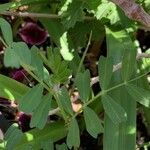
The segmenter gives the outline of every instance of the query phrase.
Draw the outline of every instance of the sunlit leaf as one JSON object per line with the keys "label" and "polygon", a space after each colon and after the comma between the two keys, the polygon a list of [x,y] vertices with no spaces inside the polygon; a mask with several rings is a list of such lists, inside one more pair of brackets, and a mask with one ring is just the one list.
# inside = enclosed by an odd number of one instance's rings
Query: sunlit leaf
{"label": "sunlit leaf", "polygon": [[[63,122],[57,121],[59,122],[53,122],[45,126],[46,127],[42,130],[37,129],[33,129],[25,133],[24,134],[20,142],[15,146],[15,150],[20,150],[24,148],[25,147],[30,147],[28,148],[32,147],[35,150],[37,150],[41,148],[41,141],[47,141],[47,139],[49,139],[53,142],[54,142],[58,141],[66,136],[67,132],[67,130],[65,126],[64,122]],[[3,150],[5,150],[4,145],[4,143],[0,144],[0,148]],[[18,141],[14,141],[12,142],[16,142]]]}
{"label": "sunlit leaf", "polygon": [[25,94],[31,89],[25,85],[10,78],[0,74],[0,97],[1,97],[11,100],[20,100],[24,94]]}
{"label": "sunlit leaf", "polygon": [[68,28],[74,27],[75,23],[78,21],[82,21],[83,19],[84,14],[83,13],[83,4],[85,4],[81,1],[77,0],[75,1],[73,1],[70,3],[69,4],[66,11],[65,11],[61,14],[63,18],[62,22],[65,27],[65,28],[70,29]]}

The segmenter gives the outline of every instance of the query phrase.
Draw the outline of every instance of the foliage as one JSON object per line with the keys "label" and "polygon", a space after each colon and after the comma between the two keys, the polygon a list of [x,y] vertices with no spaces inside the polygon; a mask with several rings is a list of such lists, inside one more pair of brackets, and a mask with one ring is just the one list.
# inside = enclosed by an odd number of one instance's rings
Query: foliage
{"label": "foliage", "polygon": [[[29,75],[35,80],[33,87],[29,87],[10,78],[0,74],[0,97],[6,98],[10,100],[15,100],[19,106],[18,110],[32,115],[30,125],[32,129],[24,133],[15,125],[12,125],[7,131],[3,142],[0,143],[0,148],[8,150],[11,149],[18,150],[23,149],[41,149],[45,150],[50,149],[54,149],[54,143],[64,138],[66,143],[62,143],[62,145],[55,144],[56,149],[76,149],[80,147],[80,136],[85,128],[92,137],[96,138],[103,133],[103,144],[104,150],[134,150],[136,146],[136,109],[139,107],[147,108],[147,113],[149,113],[150,101],[150,97],[149,86],[145,87],[144,83],[149,72],[150,63],[145,59],[139,64],[136,59],[137,51],[134,42],[136,38],[134,35],[140,25],[127,18],[120,8],[110,1],[102,0],[73,0],[53,1],[51,2],[44,0],[44,5],[42,0],[22,0],[18,2],[16,1],[0,5],[0,13],[5,13],[5,11],[14,11],[25,5],[30,7],[26,10],[30,13],[37,11],[36,13],[54,14],[54,18],[46,18],[38,17],[37,20],[48,32],[50,36],[50,45],[43,49],[35,46],[28,45],[24,42],[15,41],[13,28],[6,19],[0,18],[0,23],[1,35],[0,39],[4,47],[4,65],[8,68],[24,68]],[[98,94],[95,95],[91,86],[92,78],[91,68],[86,68],[84,60],[87,55],[86,50],[90,49],[89,43],[96,42],[103,43],[104,37],[106,37],[107,56],[98,58],[96,63],[98,70],[98,74],[100,88]],[[80,108],[75,111],[73,107],[72,95],[76,90],[79,94]],[[59,108],[55,114],[59,119],[53,122],[48,122],[49,113],[58,108]],[[96,111],[97,105],[103,106],[104,112],[104,119],[99,116],[101,110]],[[139,2],[148,9],[149,2],[145,0],[145,3]],[[117,69],[114,68],[121,62],[121,67]],[[20,19],[16,18],[17,22],[21,23]],[[102,102],[98,104],[97,100]]]}

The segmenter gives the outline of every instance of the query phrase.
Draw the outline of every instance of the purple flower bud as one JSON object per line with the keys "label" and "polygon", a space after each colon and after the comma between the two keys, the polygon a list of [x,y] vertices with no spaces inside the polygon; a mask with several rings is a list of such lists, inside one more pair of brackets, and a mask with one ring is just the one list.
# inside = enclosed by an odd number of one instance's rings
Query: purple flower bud
{"label": "purple flower bud", "polygon": [[19,115],[18,122],[23,132],[28,131],[30,128],[31,130],[30,125],[31,115],[29,115],[23,112],[20,112]]}
{"label": "purple flower bud", "polygon": [[39,45],[45,42],[48,36],[48,32],[43,29],[36,24],[37,23],[30,22],[26,22],[24,26],[19,30],[19,34],[23,41],[27,43],[28,44],[35,45]]}
{"label": "purple flower bud", "polygon": [[25,78],[26,72],[24,69],[18,69],[20,70],[14,69],[16,70],[11,71],[10,75],[14,80],[21,81]]}
{"label": "purple flower bud", "polygon": [[6,105],[4,106],[8,105],[11,105],[11,102],[7,99],[0,97],[0,104],[2,105]]}

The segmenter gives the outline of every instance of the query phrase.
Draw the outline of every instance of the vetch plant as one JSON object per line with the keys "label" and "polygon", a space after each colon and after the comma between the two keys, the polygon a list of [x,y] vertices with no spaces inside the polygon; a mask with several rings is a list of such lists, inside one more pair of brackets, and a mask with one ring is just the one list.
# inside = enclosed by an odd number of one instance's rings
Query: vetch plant
{"label": "vetch plant", "polygon": [[[50,149],[77,149],[81,147],[82,143],[81,136],[85,131],[91,136],[96,139],[102,135],[103,143],[102,145],[104,150],[135,150],[137,146],[142,147],[146,145],[137,145],[136,140],[137,131],[136,124],[137,109],[142,109],[149,128],[150,122],[148,114],[150,113],[150,98],[149,85],[147,79],[150,65],[149,60],[150,56],[148,50],[144,53],[140,53],[135,43],[137,39],[136,34],[139,28],[149,29],[149,16],[142,7],[143,5],[148,12],[149,8],[140,1],[137,3],[133,1],[114,0],[110,1],[90,0],[77,0],[71,1],[67,0],[59,1],[52,0],[50,4],[47,0],[22,0],[18,2],[14,1],[0,5],[0,12],[3,16],[0,19],[0,27],[1,33],[0,40],[4,48],[2,57],[4,67],[8,69],[13,68],[24,72],[30,76],[29,82],[32,81],[34,87],[29,87],[28,85],[15,80],[19,72],[15,72],[12,79],[0,73],[0,97],[7,99],[10,101],[15,101],[19,118],[6,132],[4,138],[0,143],[0,148],[8,150],[41,149],[45,150]],[[36,24],[29,22],[18,31],[23,41],[19,41],[14,34],[22,23],[23,17],[33,18],[41,23],[44,29],[40,28]],[[6,16],[14,16],[14,20],[10,17],[11,26],[4,18]],[[43,45],[45,41],[50,34],[49,45]],[[21,119],[28,122],[28,126],[21,125]],[[28,6],[23,12],[18,10],[25,5]],[[93,76],[92,71],[94,69],[97,76]],[[32,32],[38,32],[33,37]],[[94,87],[95,83],[99,86],[95,89]],[[25,119],[24,116],[28,116],[28,120]],[[57,118],[52,119],[53,115]],[[150,3],[146,2],[147,6]]]}

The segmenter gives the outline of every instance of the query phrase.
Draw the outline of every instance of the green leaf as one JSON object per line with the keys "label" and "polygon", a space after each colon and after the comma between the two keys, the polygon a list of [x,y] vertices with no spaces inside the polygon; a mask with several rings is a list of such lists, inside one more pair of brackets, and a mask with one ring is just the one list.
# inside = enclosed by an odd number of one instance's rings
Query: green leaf
{"label": "green leaf", "polygon": [[23,134],[21,130],[19,130],[17,126],[15,125],[17,124],[13,124],[7,131],[5,135],[5,140],[7,141],[6,145],[5,149],[6,147],[6,150],[10,150],[14,149],[16,145],[20,142],[23,136]]}
{"label": "green leaf", "polygon": [[65,110],[68,114],[73,115],[73,110],[71,104],[71,102],[68,91],[67,90],[65,87],[63,87],[60,92],[58,97],[60,98],[58,99],[60,104],[64,110],[64,112]]}
{"label": "green leaf", "polygon": [[84,17],[83,10],[83,4],[84,4],[83,2],[79,0],[74,0],[76,1],[73,1],[70,3],[69,4],[66,11],[65,11],[61,14],[63,18],[62,22],[65,28],[68,29],[72,27],[74,27],[75,23],[78,21],[83,21],[83,15]]}
{"label": "green leaf", "polygon": [[23,42],[13,42],[11,46],[12,47],[9,47],[7,48],[5,53],[4,56],[4,63],[6,67],[14,67],[18,68],[21,66],[19,65],[25,64],[30,65],[31,63],[31,54],[29,49],[27,45]]}
{"label": "green leaf", "polygon": [[6,19],[0,18],[0,26],[2,33],[2,34],[7,45],[11,45],[11,44],[13,41],[13,37],[11,28],[10,24],[5,20]]}
{"label": "green leaf", "polygon": [[48,94],[46,95],[42,98],[41,104],[40,102],[39,106],[34,110],[31,120],[30,125],[31,129],[32,127],[36,127],[40,129],[43,129],[47,121],[48,115],[48,113],[51,107],[51,96],[52,95]]}
{"label": "green leaf", "polygon": [[[75,76],[77,72],[80,62],[81,61],[79,55],[77,51],[75,51],[73,55],[74,55],[74,56],[73,60],[69,62],[69,67],[72,71],[72,74]],[[84,72],[85,69],[83,64],[82,63],[81,72]]]}
{"label": "green leaf", "polygon": [[[103,149],[106,150],[120,150],[135,149],[136,141],[136,111],[137,107],[136,106],[136,102],[131,100],[131,96],[127,93],[124,87],[120,87],[109,92],[109,95],[114,99],[117,104],[121,105],[127,114],[127,121],[122,123],[118,126],[114,123],[110,117],[105,112],[105,116],[104,123],[105,127],[103,141]],[[106,31],[107,53],[108,57],[111,57],[113,61],[113,64],[117,64],[122,61],[123,54],[126,52],[130,51],[130,49],[128,49],[134,45],[127,45],[124,43],[132,43],[126,41],[131,40],[129,35],[126,31],[126,29],[121,29],[125,24],[127,29],[131,25],[131,24],[120,22],[122,26],[111,27],[113,26],[106,27],[105,25]],[[112,87],[122,83],[121,72],[121,70],[119,70],[114,72],[112,77],[111,84]],[[124,18],[125,18],[125,14],[124,16],[120,16]],[[126,134],[127,132],[131,134]]]}
{"label": "green leaf", "polygon": [[[41,147],[41,141],[47,141],[47,139],[49,139],[53,142],[59,141],[59,140],[64,138],[66,136],[67,132],[67,130],[65,126],[64,122],[60,121],[56,122],[51,122],[50,124],[46,125],[44,129],[42,130],[37,129],[33,129],[25,133],[24,134],[22,139],[21,142],[20,142],[15,146],[14,150],[22,150],[24,147],[29,146],[31,147],[32,146],[34,150],[39,150]],[[0,143],[0,148],[4,150],[5,150],[4,147],[4,143],[2,143],[1,145]]]}
{"label": "green leaf", "polygon": [[77,49],[79,47],[86,47],[87,41],[87,35],[89,35],[92,30],[92,35],[91,40],[98,41],[100,42],[102,39],[102,42],[105,35],[104,30],[105,32],[104,25],[98,20],[95,19],[91,21],[86,21],[86,20],[83,22],[77,22],[74,27],[75,28],[70,28],[68,32],[71,37],[72,40],[75,48]]}
{"label": "green leaf", "polygon": [[42,60],[39,55],[40,54],[38,54],[40,50],[36,47],[34,45],[31,49],[31,66],[35,69],[33,71],[37,77],[41,80],[44,78],[44,69]]}
{"label": "green leaf", "polygon": [[0,74],[0,97],[1,97],[11,100],[17,100],[17,101],[21,99],[23,95],[29,91],[31,89],[25,85],[10,78]]}
{"label": "green leaf", "polygon": [[16,58],[16,54],[13,48],[14,47],[8,47],[5,49],[4,58],[4,64],[6,67],[10,67],[14,68],[12,67],[19,68],[20,66],[20,61],[19,63],[17,56]]}
{"label": "green leaf", "polygon": [[53,50],[50,48],[49,47],[47,51],[48,59],[44,56],[42,54],[42,57],[44,61],[44,62],[51,70],[53,74],[52,76],[51,74],[52,80],[53,82],[57,84],[63,83],[67,81],[68,81],[68,77],[70,76],[71,72],[71,71],[68,67],[68,62],[63,60],[62,59],[60,54],[58,48],[54,48]]}
{"label": "green leaf", "polygon": [[101,1],[99,0],[93,0],[95,1],[91,0],[86,0],[87,9],[91,12],[95,13],[96,12],[98,7],[101,3]]}
{"label": "green leaf", "polygon": [[42,23],[48,31],[54,41],[59,48],[60,46],[60,52],[62,56],[64,59],[69,61],[72,60],[73,56],[72,52],[74,51],[74,45],[72,41],[70,36],[64,28],[64,26],[58,21],[54,21],[50,20],[40,19]]}
{"label": "green leaf", "polygon": [[100,84],[102,89],[105,90],[107,89],[110,83],[112,77],[113,71],[113,63],[111,58],[100,57],[98,65],[99,76]]}
{"label": "green leaf", "polygon": [[44,141],[41,141],[41,149],[44,150],[54,150],[54,145],[52,141],[48,140]]}
{"label": "green leaf", "polygon": [[56,150],[68,150],[67,145],[64,143],[60,145],[56,144]]}
{"label": "green leaf", "polygon": [[80,142],[79,127],[76,119],[72,119],[69,125],[69,129],[67,137],[67,144],[70,149],[73,147],[79,148],[78,147],[80,146]]}
{"label": "green leaf", "polygon": [[11,2],[10,3],[0,4],[0,13],[5,12],[3,11],[9,10],[9,8],[15,3]]}
{"label": "green leaf", "polygon": [[81,99],[84,103],[88,101],[89,99],[91,89],[90,86],[90,73],[87,69],[84,73],[81,73],[77,74],[77,76],[75,81],[75,85],[76,85],[79,91]]}
{"label": "green leaf", "polygon": [[[133,48],[135,47],[130,48],[130,51],[127,52],[126,50],[124,53],[122,64],[121,72],[123,80],[126,81],[130,80],[133,74],[134,75],[136,72],[136,55],[137,51]],[[131,45],[134,43],[124,43],[127,45]],[[129,39],[127,42],[131,42]]]}
{"label": "green leaf", "polygon": [[103,132],[103,127],[99,118],[95,112],[90,108],[89,107],[85,107],[83,111],[85,122],[86,126],[86,130],[87,130],[89,134],[95,138],[97,138],[98,134]]}
{"label": "green leaf", "polygon": [[146,107],[150,107],[150,91],[144,89],[132,84],[128,84],[127,83],[126,88],[128,92],[132,97],[133,99]]}
{"label": "green leaf", "polygon": [[127,119],[127,115],[124,109],[116,102],[108,95],[104,95],[103,97],[102,95],[102,101],[104,109],[106,113],[110,118],[114,124],[118,125],[118,124],[126,121]]}
{"label": "green leaf", "polygon": [[19,110],[23,111],[27,113],[30,113],[36,109],[40,103],[42,99],[43,87],[43,86],[39,84],[35,86],[22,97],[19,102]]}

